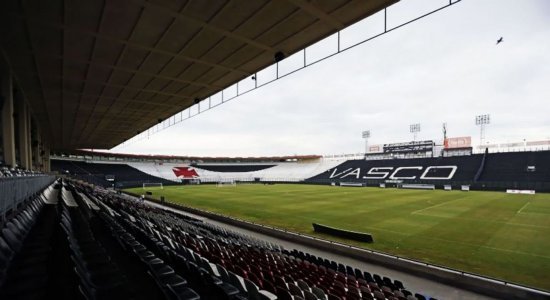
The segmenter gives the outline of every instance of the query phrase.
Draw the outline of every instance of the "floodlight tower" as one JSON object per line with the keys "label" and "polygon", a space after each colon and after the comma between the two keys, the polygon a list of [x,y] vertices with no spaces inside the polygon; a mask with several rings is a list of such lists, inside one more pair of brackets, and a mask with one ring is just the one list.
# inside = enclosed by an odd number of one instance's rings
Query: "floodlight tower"
{"label": "floodlight tower", "polygon": [[421,127],[419,123],[416,124],[411,124],[410,127],[410,132],[413,133],[413,141],[416,141],[417,135],[419,131],[420,133]]}
{"label": "floodlight tower", "polygon": [[483,144],[483,142],[485,138],[485,129],[486,125],[490,124],[490,115],[488,114],[482,114],[484,115],[480,115],[476,116],[475,120],[475,124],[478,126],[480,126],[480,148]]}
{"label": "floodlight tower", "polygon": [[371,134],[370,131],[371,130],[366,130],[362,132],[362,138],[365,139],[365,158],[368,152],[368,139],[369,139]]}

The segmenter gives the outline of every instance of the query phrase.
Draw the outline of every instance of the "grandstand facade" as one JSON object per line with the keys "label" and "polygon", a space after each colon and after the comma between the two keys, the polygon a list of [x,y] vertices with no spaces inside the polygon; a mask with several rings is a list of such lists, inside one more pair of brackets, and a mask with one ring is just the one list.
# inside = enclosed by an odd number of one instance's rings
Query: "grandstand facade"
{"label": "grandstand facade", "polygon": [[[273,158],[251,158],[243,162],[241,158],[216,158],[213,163],[207,158],[182,159],[178,162],[173,162],[173,158],[168,158],[149,156],[143,161],[114,161],[119,155],[111,156],[107,155],[102,159],[86,160],[85,156],[74,155],[70,158],[60,156],[52,158],[52,169],[57,172],[70,175],[90,181],[105,187],[123,188],[140,186],[144,183],[178,184],[185,183],[215,183],[223,181],[247,182],[286,182],[333,185],[347,185],[397,187],[419,188],[460,189],[465,186],[473,190],[531,190],[541,192],[550,191],[550,151],[529,151],[525,152],[513,152],[474,154],[460,156],[411,158],[359,159],[346,160],[338,159],[326,159],[316,156]],[[108,176],[113,176],[112,181],[106,180]]]}

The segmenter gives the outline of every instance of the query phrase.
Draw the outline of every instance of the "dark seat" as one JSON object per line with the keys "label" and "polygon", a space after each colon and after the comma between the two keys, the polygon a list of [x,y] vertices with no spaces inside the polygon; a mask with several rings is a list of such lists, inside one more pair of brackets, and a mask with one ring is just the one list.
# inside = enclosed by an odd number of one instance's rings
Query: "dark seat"
{"label": "dark seat", "polygon": [[226,283],[222,283],[213,287],[214,291],[219,299],[232,299],[235,295],[239,294],[239,290],[237,288],[230,284]]}
{"label": "dark seat", "polygon": [[277,289],[276,296],[277,294],[278,299],[283,300],[293,300],[293,298],[289,291],[288,291],[282,287],[278,286]]}
{"label": "dark seat", "polygon": [[373,292],[374,298],[378,300],[384,300],[386,299],[385,295],[381,292],[377,290]]}
{"label": "dark seat", "polygon": [[154,276],[158,278],[162,276],[173,275],[175,274],[175,271],[169,266],[165,264],[149,264],[149,267],[153,275]]}
{"label": "dark seat", "polygon": [[413,295],[419,300],[426,300],[426,299],[423,295],[416,293]]}
{"label": "dark seat", "polygon": [[200,296],[193,290],[185,286],[175,285],[174,286],[170,285],[169,284],[168,289],[170,293],[170,298],[174,300],[199,300]]}

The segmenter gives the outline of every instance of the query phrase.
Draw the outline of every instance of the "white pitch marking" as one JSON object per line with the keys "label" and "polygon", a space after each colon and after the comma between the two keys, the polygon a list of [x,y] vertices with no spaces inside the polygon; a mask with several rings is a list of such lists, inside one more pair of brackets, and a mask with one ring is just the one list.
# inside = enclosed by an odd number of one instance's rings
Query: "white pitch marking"
{"label": "white pitch marking", "polygon": [[487,248],[488,249],[505,252],[513,253],[523,255],[539,257],[547,259],[550,259],[550,256],[543,255],[514,250],[495,247],[484,245],[475,244],[466,242],[457,241],[439,238],[431,237],[424,237],[423,235],[422,239],[426,239],[439,241],[458,244],[475,247]]}
{"label": "white pitch marking", "polygon": [[520,208],[521,209],[516,212],[519,213],[517,214],[522,213],[523,209],[525,209],[530,203],[530,201],[528,202]]}
{"label": "white pitch marking", "polygon": [[411,212],[411,214],[419,214],[419,213],[424,211],[427,210],[437,207],[442,206],[454,201],[461,200],[461,198],[457,198],[459,199],[456,199],[448,201],[438,204],[431,206],[418,210]]}

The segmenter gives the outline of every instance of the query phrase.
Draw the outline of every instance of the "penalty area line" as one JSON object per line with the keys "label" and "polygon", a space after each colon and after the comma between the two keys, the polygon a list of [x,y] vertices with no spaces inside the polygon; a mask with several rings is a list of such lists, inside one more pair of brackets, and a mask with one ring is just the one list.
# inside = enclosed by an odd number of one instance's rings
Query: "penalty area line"
{"label": "penalty area line", "polygon": [[461,200],[459,199],[454,199],[449,201],[448,201],[438,204],[430,206],[427,207],[422,209],[411,212],[411,214],[419,214],[424,211],[441,206],[442,206],[454,201]]}
{"label": "penalty area line", "polygon": [[522,212],[530,203],[530,201],[528,202],[520,208],[517,212],[517,214],[522,213]]}

